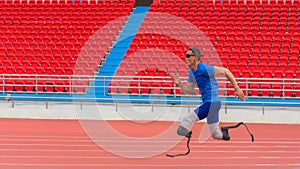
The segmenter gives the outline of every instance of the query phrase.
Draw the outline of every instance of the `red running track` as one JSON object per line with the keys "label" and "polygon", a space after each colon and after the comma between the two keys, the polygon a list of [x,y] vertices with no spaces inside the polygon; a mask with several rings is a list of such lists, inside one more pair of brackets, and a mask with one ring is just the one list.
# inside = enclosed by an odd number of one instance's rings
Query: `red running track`
{"label": "red running track", "polygon": [[[126,169],[151,168],[169,169],[174,168],[183,169],[187,168],[224,169],[300,169],[300,125],[258,124],[248,124],[248,126],[254,134],[256,139],[254,143],[251,143],[249,136],[243,128],[241,128],[230,131],[232,139],[228,142],[209,139],[205,144],[199,144],[198,139],[201,128],[203,123],[198,123],[193,129],[194,135],[191,141],[191,153],[187,156],[183,157],[169,158],[164,155],[167,153],[181,153],[186,151],[186,141],[185,139],[171,149],[153,157],[145,158],[127,158],[118,156],[108,152],[93,142],[83,130],[79,122],[75,120],[41,120],[19,119],[0,119],[0,169],[97,169],[101,168],[118,169],[122,168]],[[132,137],[146,137],[155,135],[163,131],[170,126],[173,122],[153,122],[149,124],[143,123],[137,124],[127,121],[110,121],[109,123],[112,127],[125,135]],[[100,138],[103,140],[108,140],[107,144],[112,144],[112,146],[123,146],[122,140],[109,140],[109,138]],[[167,139],[160,144],[168,144]]]}

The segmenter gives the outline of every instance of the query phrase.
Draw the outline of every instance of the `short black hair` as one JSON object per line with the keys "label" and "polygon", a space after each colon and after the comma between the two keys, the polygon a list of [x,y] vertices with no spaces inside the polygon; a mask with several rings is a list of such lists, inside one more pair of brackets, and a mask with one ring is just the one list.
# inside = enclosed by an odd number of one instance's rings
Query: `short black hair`
{"label": "short black hair", "polygon": [[203,55],[198,48],[192,48],[188,49],[191,50],[200,60],[203,56]]}

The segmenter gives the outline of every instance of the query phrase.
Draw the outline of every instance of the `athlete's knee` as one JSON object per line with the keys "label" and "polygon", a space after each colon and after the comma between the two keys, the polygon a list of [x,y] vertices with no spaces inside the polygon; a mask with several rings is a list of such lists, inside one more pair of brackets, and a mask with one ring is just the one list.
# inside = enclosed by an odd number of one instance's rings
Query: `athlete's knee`
{"label": "athlete's knee", "polygon": [[212,137],[212,138],[217,140],[219,138],[217,136],[213,134]]}
{"label": "athlete's knee", "polygon": [[181,126],[187,129],[189,129],[193,124],[199,120],[199,119],[196,113],[190,113],[190,114],[183,118],[182,123],[181,121]]}
{"label": "athlete's knee", "polygon": [[211,134],[212,138],[215,139],[219,140],[223,138],[223,137],[222,133],[218,130],[212,133]]}
{"label": "athlete's knee", "polygon": [[223,134],[222,133],[219,129],[219,123],[214,123],[212,124],[208,124],[211,134],[212,138],[217,139],[222,139],[223,138]]}

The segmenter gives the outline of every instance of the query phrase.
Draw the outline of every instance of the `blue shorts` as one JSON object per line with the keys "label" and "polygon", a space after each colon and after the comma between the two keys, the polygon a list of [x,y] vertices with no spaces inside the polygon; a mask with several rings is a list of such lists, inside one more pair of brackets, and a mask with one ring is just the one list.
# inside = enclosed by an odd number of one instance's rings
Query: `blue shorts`
{"label": "blue shorts", "polygon": [[221,102],[220,101],[216,102],[206,102],[202,105],[193,111],[196,113],[200,120],[207,118],[207,123],[210,124],[216,123],[219,122],[219,111],[221,107]]}

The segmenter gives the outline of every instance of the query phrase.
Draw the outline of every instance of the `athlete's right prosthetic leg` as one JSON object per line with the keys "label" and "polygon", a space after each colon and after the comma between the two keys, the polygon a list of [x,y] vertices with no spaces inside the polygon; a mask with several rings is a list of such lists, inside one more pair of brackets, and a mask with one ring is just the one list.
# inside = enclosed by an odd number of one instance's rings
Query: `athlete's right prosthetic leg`
{"label": "athlete's right prosthetic leg", "polygon": [[226,127],[221,127],[221,131],[223,135],[223,140],[228,141],[230,140],[229,131],[228,133],[228,128]]}
{"label": "athlete's right prosthetic leg", "polygon": [[221,131],[220,132],[219,126],[219,122],[215,122],[217,123],[208,124],[212,138],[213,138],[217,140],[226,140],[226,141],[230,140],[229,133],[228,134],[228,129],[226,130],[222,128],[221,127]]}
{"label": "athlete's right prosthetic leg", "polygon": [[230,140],[230,137],[228,131],[230,129],[237,128],[241,125],[244,125],[251,137],[251,141],[254,142],[254,136],[250,131],[246,124],[242,122],[240,122],[236,125],[232,126],[227,126],[221,127],[221,130],[223,134],[223,139],[226,140]]}

